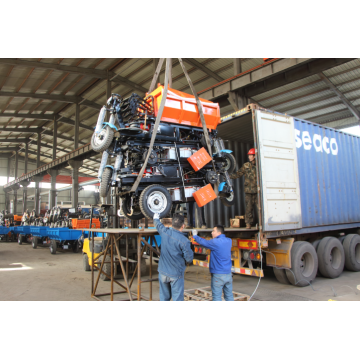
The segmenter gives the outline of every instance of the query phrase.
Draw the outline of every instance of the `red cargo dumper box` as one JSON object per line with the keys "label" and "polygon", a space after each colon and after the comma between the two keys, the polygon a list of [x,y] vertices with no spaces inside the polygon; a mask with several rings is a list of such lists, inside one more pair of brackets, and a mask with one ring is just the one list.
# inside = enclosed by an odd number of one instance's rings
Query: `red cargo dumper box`
{"label": "red cargo dumper box", "polygon": [[206,150],[204,149],[206,148],[202,148],[192,155],[187,159],[195,171],[198,171],[212,160],[210,156]]}
{"label": "red cargo dumper box", "polygon": [[201,207],[205,205],[216,198],[217,197],[211,185],[209,184],[204,187],[193,193],[193,196],[198,206]]}

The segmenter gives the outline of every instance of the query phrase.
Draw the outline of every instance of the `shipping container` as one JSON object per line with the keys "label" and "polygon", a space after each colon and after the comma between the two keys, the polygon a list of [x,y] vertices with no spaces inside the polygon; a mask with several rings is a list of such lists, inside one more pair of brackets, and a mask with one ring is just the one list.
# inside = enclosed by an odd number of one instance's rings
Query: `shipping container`
{"label": "shipping container", "polygon": [[[306,286],[315,278],[318,271],[325,277],[333,278],[339,276],[345,267],[352,271],[360,271],[360,179],[360,138],[328,127],[262,108],[256,105],[250,104],[245,108],[223,118],[217,129],[220,137],[224,140],[227,148],[232,150],[240,168],[247,160],[247,150],[253,146],[256,150],[256,161],[258,184],[258,203],[259,214],[257,225],[250,230],[239,228],[228,229],[227,235],[233,239],[232,257],[233,263],[233,272],[255,276],[263,276],[261,259],[274,268],[275,275],[280,282],[301,286]],[[245,208],[243,186],[244,180],[241,178],[234,181],[235,207],[224,209],[219,199],[205,206],[205,216],[208,228],[220,223],[228,227],[230,218],[245,214]],[[205,260],[202,266],[208,264]]]}

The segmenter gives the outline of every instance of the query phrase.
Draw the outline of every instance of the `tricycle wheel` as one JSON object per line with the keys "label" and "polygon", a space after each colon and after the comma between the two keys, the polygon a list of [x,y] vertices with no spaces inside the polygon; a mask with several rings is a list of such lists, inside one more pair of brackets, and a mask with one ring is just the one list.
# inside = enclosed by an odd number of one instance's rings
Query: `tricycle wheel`
{"label": "tricycle wheel", "polygon": [[36,249],[38,244],[38,237],[33,237],[32,240],[32,245],[33,249]]}
{"label": "tricycle wheel", "polygon": [[102,176],[100,186],[100,196],[103,197],[107,197],[108,192],[110,188],[112,175],[113,170],[110,168],[105,168],[103,173]]}
{"label": "tricycle wheel", "polygon": [[139,205],[139,198],[135,198],[134,201],[135,202],[133,205],[132,209],[132,213],[130,216],[131,210],[131,196],[125,196],[125,197],[122,201],[121,211],[122,213],[127,219],[132,220],[140,220],[144,218],[144,214],[143,214]]}
{"label": "tricycle wheel", "polygon": [[220,199],[222,203],[224,206],[229,207],[233,206],[235,203],[235,199],[234,192],[231,192],[229,196],[227,197],[220,197]]}
{"label": "tricycle wheel", "polygon": [[234,171],[236,167],[236,162],[235,158],[232,154],[224,152],[223,151],[222,155],[225,161],[224,162],[223,166],[222,166],[220,171],[223,172],[227,172],[231,175]]}
{"label": "tricycle wheel", "polygon": [[149,219],[153,219],[154,213],[159,213],[160,218],[166,217],[169,213],[171,209],[172,205],[172,201],[171,196],[169,192],[165,187],[156,184],[149,186],[143,190],[140,196],[140,202],[139,200],[141,210],[144,215]]}
{"label": "tricycle wheel", "polygon": [[114,131],[108,126],[107,126],[103,129],[102,129],[99,135],[95,135],[95,131],[91,139],[91,146],[94,151],[99,152],[106,151],[104,150],[108,149],[112,142],[114,135]]}
{"label": "tricycle wheel", "polygon": [[56,254],[57,246],[57,244],[55,240],[51,240],[50,243],[50,247],[49,247],[51,255],[52,254]]}

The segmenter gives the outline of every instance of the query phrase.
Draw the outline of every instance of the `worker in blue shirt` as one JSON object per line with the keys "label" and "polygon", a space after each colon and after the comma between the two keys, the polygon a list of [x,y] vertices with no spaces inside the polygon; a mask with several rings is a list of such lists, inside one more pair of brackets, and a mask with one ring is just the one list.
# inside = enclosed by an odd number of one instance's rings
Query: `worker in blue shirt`
{"label": "worker in blue shirt", "polygon": [[175,214],[172,219],[172,228],[165,227],[160,221],[158,213],[155,213],[153,219],[158,232],[161,236],[161,253],[158,267],[160,291],[160,301],[168,301],[172,298],[173,301],[184,301],[184,276],[186,265],[192,262],[194,253],[191,249],[191,242],[181,233],[184,228],[184,216],[177,214]]}
{"label": "worker in blue shirt", "polygon": [[192,230],[194,240],[200,245],[211,250],[209,270],[211,274],[211,285],[213,301],[222,301],[222,294],[224,291],[224,297],[226,301],[234,301],[232,290],[231,255],[232,240],[224,235],[224,227],[221,225],[217,225],[213,228],[212,235],[213,239],[207,240],[197,236],[197,230]]}

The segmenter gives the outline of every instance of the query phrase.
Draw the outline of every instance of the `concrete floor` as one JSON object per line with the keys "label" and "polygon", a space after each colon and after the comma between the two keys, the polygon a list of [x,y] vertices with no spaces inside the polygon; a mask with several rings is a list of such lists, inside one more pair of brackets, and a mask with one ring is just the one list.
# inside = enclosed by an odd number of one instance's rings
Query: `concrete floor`
{"label": "concrete floor", "polygon": [[[82,267],[82,252],[76,254],[69,250],[59,251],[55,255],[51,255],[47,247],[32,248],[30,244],[19,245],[15,243],[1,242],[0,247],[0,301],[32,300],[61,300],[65,301],[74,300],[84,301],[89,300],[95,301],[90,297],[91,287],[91,272],[85,272]],[[260,301],[298,301],[327,300],[331,299],[341,301],[360,300],[360,291],[356,289],[360,282],[360,273],[344,271],[338,279],[326,279],[318,276],[313,283],[313,289],[309,286],[302,288],[283,285],[277,282],[270,269],[265,271],[265,277],[261,280],[260,285],[253,299]],[[191,265],[187,270],[185,276],[185,290],[199,287],[210,286],[210,276],[208,270]],[[253,277],[234,275],[233,280],[233,290],[239,292],[251,295],[257,285],[258,279]],[[109,282],[99,281],[99,292],[110,292],[110,286]],[[153,299],[158,300],[159,289],[158,282],[153,282]],[[149,284],[142,284],[142,294],[148,297],[149,289]],[[153,264],[153,276],[157,276],[157,265]],[[136,293],[137,285],[134,281],[133,289]],[[116,299],[124,298],[122,295],[117,295]],[[114,289],[119,288],[114,284]]]}

